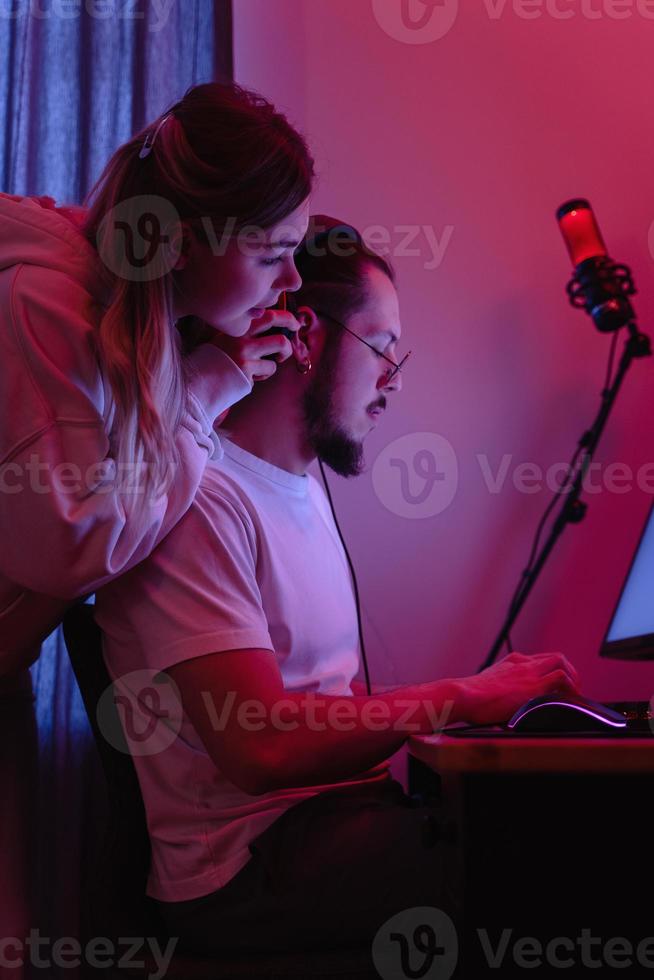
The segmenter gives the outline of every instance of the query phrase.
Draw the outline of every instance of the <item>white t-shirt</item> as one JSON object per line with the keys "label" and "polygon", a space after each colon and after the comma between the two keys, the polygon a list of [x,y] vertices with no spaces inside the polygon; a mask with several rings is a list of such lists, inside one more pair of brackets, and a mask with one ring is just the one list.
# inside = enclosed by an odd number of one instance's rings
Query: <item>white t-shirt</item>
{"label": "white t-shirt", "polygon": [[388,779],[388,761],[344,782],[276,791],[252,797],[233,784],[216,768],[168,684],[154,679],[158,671],[198,656],[235,649],[258,648],[274,650],[286,690],[347,696],[359,662],[357,619],[349,568],[324,493],[314,477],[293,475],[241,449],[222,435],[223,461],[209,461],[191,509],[147,560],[97,593],[97,619],[105,635],[105,659],[116,688],[123,727],[138,771],[153,849],[148,894],[162,901],[181,901],[199,897],[225,885],[251,858],[247,845],[291,806],[333,786]]}

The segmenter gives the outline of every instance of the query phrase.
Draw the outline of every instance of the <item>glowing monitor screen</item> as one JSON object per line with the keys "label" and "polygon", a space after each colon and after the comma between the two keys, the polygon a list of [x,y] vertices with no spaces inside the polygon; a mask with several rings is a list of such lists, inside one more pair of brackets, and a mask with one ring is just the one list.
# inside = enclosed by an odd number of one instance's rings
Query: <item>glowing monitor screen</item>
{"label": "glowing monitor screen", "polygon": [[650,511],[648,518],[600,652],[602,656],[629,659],[647,659],[654,658],[654,506]]}

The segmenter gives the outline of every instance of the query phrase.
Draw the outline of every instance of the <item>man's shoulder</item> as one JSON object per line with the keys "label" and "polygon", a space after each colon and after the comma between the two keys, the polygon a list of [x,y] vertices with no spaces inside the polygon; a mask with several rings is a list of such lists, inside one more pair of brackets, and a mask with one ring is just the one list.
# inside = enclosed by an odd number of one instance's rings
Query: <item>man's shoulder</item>
{"label": "man's shoulder", "polygon": [[232,508],[240,513],[249,513],[252,505],[247,488],[236,476],[232,471],[228,457],[223,455],[222,459],[212,459],[208,461],[200,481],[196,498],[216,505],[227,506]]}
{"label": "man's shoulder", "polygon": [[129,594],[136,597],[149,581],[165,572],[160,582],[168,582],[198,580],[198,565],[203,568],[211,567],[217,556],[228,552],[245,556],[249,548],[256,549],[257,531],[252,509],[245,495],[219,461],[209,460],[191,504],[184,515],[153,550],[148,557],[126,573],[104,586],[101,591],[104,596]]}

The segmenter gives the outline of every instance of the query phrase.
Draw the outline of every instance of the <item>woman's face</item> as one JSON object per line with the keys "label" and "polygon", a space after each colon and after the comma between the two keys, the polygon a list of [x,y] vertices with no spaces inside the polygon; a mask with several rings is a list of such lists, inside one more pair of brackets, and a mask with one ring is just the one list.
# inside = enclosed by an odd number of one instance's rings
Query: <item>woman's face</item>
{"label": "woman's face", "polygon": [[188,248],[176,265],[174,274],[175,320],[185,316],[197,316],[214,328],[230,336],[242,336],[247,332],[253,319],[261,315],[263,309],[276,305],[279,295],[284,291],[296,291],[302,283],[295,266],[294,253],[306,233],[309,217],[309,204],[308,200],[277,224],[267,229],[247,228],[229,237],[216,234],[208,246],[191,233]]}

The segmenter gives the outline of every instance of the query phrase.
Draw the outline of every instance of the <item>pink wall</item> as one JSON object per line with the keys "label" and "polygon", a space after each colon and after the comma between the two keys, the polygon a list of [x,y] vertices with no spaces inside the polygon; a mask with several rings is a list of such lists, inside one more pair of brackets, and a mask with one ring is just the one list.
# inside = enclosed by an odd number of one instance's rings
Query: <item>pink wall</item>
{"label": "pink wall", "polygon": [[[517,464],[531,461],[543,468],[568,459],[578,437],[596,414],[609,344],[585,315],[569,308],[563,289],[571,269],[552,212],[572,195],[591,198],[613,257],[632,265],[641,292],[636,301],[642,327],[654,332],[654,261],[647,242],[654,215],[654,130],[650,116],[654,36],[654,3],[601,0],[546,0],[542,4],[477,0],[460,10],[449,0],[436,15],[455,19],[449,31],[435,39],[402,29],[396,0],[235,0],[236,75],[239,82],[259,89],[287,110],[313,143],[321,176],[314,207],[366,227],[382,225],[397,253],[403,226],[428,226],[445,251],[438,262],[423,230],[413,244],[420,255],[394,255],[402,301],[404,337],[414,352],[401,393],[366,445],[370,471],[354,482],[332,478],[338,508],[361,580],[373,677],[381,684],[473,672],[493,640],[550,492],[520,493],[511,480]],[[635,488],[637,468],[654,459],[653,360],[634,366],[598,455],[600,463],[622,462],[634,470],[633,490],[593,494],[585,523],[566,532],[512,637],[518,650],[562,649],[581,670],[589,697],[650,697],[654,667],[598,660],[598,646],[653,494]],[[376,458],[398,437],[412,437],[388,452],[412,465],[416,452],[432,445],[421,432],[446,438],[458,461],[458,487],[449,508],[421,519],[400,493],[399,470]],[[502,490],[490,493],[477,456],[483,454],[493,475],[507,453],[512,461]],[[452,482],[452,473],[433,493],[434,509]],[[427,9],[421,0],[411,0],[414,17]],[[409,488],[414,495],[425,485],[415,476]],[[448,26],[432,20],[424,31]]]}

